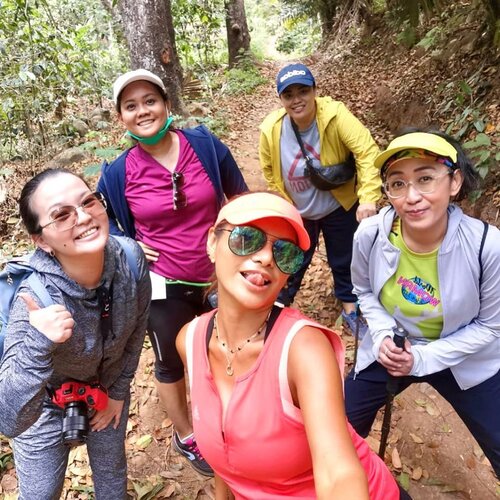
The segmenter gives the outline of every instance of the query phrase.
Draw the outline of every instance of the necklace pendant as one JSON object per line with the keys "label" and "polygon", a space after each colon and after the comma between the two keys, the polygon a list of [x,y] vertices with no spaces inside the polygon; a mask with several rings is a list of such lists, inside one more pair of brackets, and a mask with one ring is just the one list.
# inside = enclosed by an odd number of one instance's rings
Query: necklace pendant
{"label": "necklace pendant", "polygon": [[234,372],[234,370],[233,368],[229,363],[226,367],[226,374],[229,376],[233,376]]}

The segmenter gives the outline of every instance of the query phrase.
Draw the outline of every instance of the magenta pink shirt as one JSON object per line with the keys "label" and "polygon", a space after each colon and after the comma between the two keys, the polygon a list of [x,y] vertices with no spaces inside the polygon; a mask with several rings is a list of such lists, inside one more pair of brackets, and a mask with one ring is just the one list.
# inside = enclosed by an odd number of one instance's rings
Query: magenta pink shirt
{"label": "magenta pink shirt", "polygon": [[217,212],[217,200],[215,190],[205,170],[196,154],[181,131],[175,131],[179,138],[180,146],[178,162],[174,171],[183,174],[184,178],[181,189],[187,198],[187,206],[174,211],[172,173],[158,162],[138,145],[130,150],[126,158],[126,181],[125,196],[135,222],[136,239],[157,250],[160,254],[158,261],[149,265],[151,270],[167,278],[203,283],[209,281],[213,271],[213,266],[208,259],[206,251],[207,232],[216,220]]}
{"label": "magenta pink shirt", "polygon": [[[295,334],[307,324],[323,331],[333,345],[341,371],[344,364],[344,348],[337,334],[310,320],[294,309],[284,309],[274,325],[255,364],[248,373],[236,379],[224,421],[221,401],[210,370],[206,345],[207,327],[214,312],[206,313],[190,323],[186,339],[187,364],[191,386],[191,397],[194,433],[201,453],[217,474],[221,476],[239,500],[274,500],[286,498],[316,499],[313,474],[312,460],[300,409],[294,406],[288,383],[287,368],[289,346]],[[347,422],[348,429],[360,461],[367,475],[371,500],[398,500],[400,495],[395,481],[387,467]]]}

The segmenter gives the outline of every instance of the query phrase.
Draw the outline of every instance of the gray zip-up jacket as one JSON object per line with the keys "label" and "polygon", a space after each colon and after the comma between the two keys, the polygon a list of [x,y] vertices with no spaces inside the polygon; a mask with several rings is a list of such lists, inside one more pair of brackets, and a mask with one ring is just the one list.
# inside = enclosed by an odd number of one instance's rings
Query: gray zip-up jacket
{"label": "gray zip-up jacket", "polygon": [[[118,400],[124,400],[130,391],[130,384],[137,367],[147,326],[151,293],[151,286],[146,262],[141,248],[135,243],[134,252],[138,262],[139,276],[137,282],[127,263],[126,255],[118,242],[111,237],[106,245],[104,270],[99,287],[91,290],[82,287],[66,275],[57,260],[41,250],[36,250],[30,264],[35,268],[55,303],[64,305],[75,321],[72,335],[65,343],[54,343],[29,324],[29,314],[24,300],[17,296],[11,309],[6,333],[4,358],[0,367],[0,432],[9,437],[15,437],[30,427],[39,417],[48,398],[46,388],[48,384],[56,388],[70,379],[86,382],[98,381],[109,390],[109,397]],[[102,328],[101,311],[102,307],[98,299],[98,292],[111,290],[111,329]],[[28,293],[41,305],[25,281],[18,291]]]}
{"label": "gray zip-up jacket", "polygon": [[[443,328],[439,340],[426,342],[411,338],[414,365],[410,375],[423,376],[450,368],[459,386],[464,390],[479,384],[497,373],[500,368],[500,230],[493,226],[489,226],[481,258],[483,275],[480,282],[479,248],[484,231],[484,224],[480,221],[465,215],[459,207],[450,204],[448,211],[449,216],[447,232],[438,252],[437,265],[443,316]],[[357,374],[377,359],[381,343],[386,336],[393,337],[392,330],[396,325],[394,318],[385,310],[379,299],[382,288],[397,269],[401,252],[391,244],[388,238],[396,213],[392,207],[386,207],[377,215],[363,220],[355,233],[351,270],[354,293],[358,296],[362,312],[367,321],[370,334],[365,336],[360,346],[355,370]]]}

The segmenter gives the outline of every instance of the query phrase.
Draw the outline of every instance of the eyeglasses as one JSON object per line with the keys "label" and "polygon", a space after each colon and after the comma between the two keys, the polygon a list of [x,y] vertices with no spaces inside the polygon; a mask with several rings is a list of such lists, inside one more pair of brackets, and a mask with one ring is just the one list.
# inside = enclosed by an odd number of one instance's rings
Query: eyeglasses
{"label": "eyeglasses", "polygon": [[187,205],[187,198],[185,194],[181,189],[184,184],[184,177],[182,173],[178,172],[173,172],[172,176],[173,186],[173,207],[175,211],[181,208],[185,208]]}
{"label": "eyeglasses", "polygon": [[[259,229],[249,226],[237,226],[232,229],[220,229],[217,231],[222,231],[229,232],[228,245],[231,251],[238,256],[247,256],[255,253],[263,248],[267,242],[270,236]],[[298,271],[302,266],[304,259],[304,252],[295,244],[289,241],[279,239],[275,239],[272,243],[272,251],[275,262],[280,271],[286,274],[292,274]]]}
{"label": "eyeglasses", "polygon": [[396,199],[407,195],[408,189],[410,184],[421,194],[429,194],[433,192],[437,189],[440,179],[448,175],[454,175],[455,171],[448,171],[437,174],[429,174],[421,175],[412,181],[406,181],[396,177],[385,182],[383,186],[385,192],[389,198]]}
{"label": "eyeglasses", "polygon": [[56,230],[62,232],[73,228],[78,223],[78,209],[82,209],[87,214],[91,216],[97,216],[103,214],[106,210],[107,205],[104,196],[99,192],[95,192],[86,197],[79,206],[61,206],[49,214],[50,222],[43,226],[40,226],[40,231],[53,224]]}

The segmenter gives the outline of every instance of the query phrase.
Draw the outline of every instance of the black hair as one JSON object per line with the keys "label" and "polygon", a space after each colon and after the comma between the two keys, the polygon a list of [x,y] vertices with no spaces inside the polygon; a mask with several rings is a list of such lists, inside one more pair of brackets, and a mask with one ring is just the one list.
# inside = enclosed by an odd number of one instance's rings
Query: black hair
{"label": "black hair", "polygon": [[449,135],[438,130],[430,128],[407,127],[397,132],[395,138],[411,133],[420,132],[428,133],[436,135],[447,141],[457,152],[457,159],[454,170],[460,170],[462,176],[463,182],[460,190],[454,198],[457,201],[463,200],[474,191],[479,189],[481,183],[481,179],[471,160],[468,158],[459,142]]}
{"label": "black hair", "polygon": [[40,235],[43,229],[40,227],[38,214],[35,213],[32,207],[31,201],[34,194],[41,184],[46,180],[57,175],[66,174],[72,175],[82,180],[90,190],[89,184],[82,177],[75,173],[63,168],[50,168],[44,170],[36,175],[27,182],[22,189],[18,203],[21,218],[27,230],[30,235]]}
{"label": "black hair", "polygon": [[[169,101],[168,94],[158,85],[152,82],[147,81],[149,80],[144,80],[154,86],[160,95],[164,102],[168,102]],[[117,98],[117,99],[115,106],[116,110],[120,115],[121,111],[121,98],[123,91],[126,87],[126,85],[120,92]]]}

